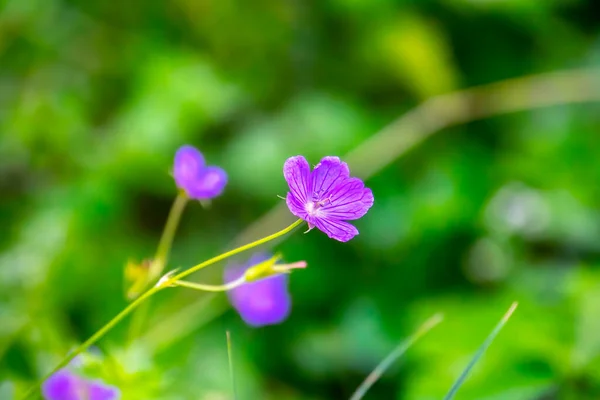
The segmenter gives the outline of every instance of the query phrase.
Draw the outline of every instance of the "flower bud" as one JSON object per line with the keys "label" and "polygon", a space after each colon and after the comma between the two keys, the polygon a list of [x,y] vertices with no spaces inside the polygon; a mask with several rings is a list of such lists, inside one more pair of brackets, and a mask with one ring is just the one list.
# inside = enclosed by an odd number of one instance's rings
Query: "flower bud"
{"label": "flower bud", "polygon": [[271,276],[284,273],[290,273],[292,269],[306,268],[307,265],[305,261],[299,261],[294,263],[284,264],[277,264],[277,262],[281,260],[281,254],[276,254],[270,258],[255,265],[247,269],[245,273],[246,282],[251,282]]}

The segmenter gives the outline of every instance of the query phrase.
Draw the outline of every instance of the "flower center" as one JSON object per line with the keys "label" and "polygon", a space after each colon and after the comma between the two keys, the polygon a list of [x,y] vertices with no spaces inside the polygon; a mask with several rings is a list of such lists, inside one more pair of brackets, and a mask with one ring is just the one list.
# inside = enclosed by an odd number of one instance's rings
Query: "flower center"
{"label": "flower center", "polygon": [[[310,201],[307,203],[305,208],[307,213],[312,216],[315,216],[319,214],[319,209],[325,205],[331,202],[330,198],[329,197],[321,200],[316,200]],[[313,196],[313,200],[315,196]]]}

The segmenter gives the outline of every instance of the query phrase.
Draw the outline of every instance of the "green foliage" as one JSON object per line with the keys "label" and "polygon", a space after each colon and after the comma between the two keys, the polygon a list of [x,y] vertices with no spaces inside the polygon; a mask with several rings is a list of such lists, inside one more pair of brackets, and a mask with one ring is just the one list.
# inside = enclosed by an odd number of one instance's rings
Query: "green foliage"
{"label": "green foliage", "polygon": [[[201,148],[210,162],[224,167],[231,178],[225,194],[206,209],[195,203],[186,209],[174,243],[169,268],[188,267],[228,249],[241,237],[257,238],[243,230],[280,202],[287,189],[280,170],[286,157],[303,153],[314,165],[324,155],[343,155],[365,144],[380,129],[417,104],[433,96],[473,86],[534,73],[600,65],[600,9],[594,0],[443,0],[431,1],[353,0],[299,1],[182,0],[115,3],[95,0],[5,0],[0,3],[0,399],[22,391],[124,307],[123,270],[127,262],[153,256],[176,189],[169,174],[175,148],[187,142]],[[346,399],[381,359],[430,315],[442,311],[446,321],[421,340],[371,388],[364,399],[442,399],[508,304],[517,300],[520,307],[462,386],[457,399],[596,399],[600,397],[600,325],[600,176],[598,103],[544,108],[470,123],[438,132],[366,181],[375,194],[375,207],[356,224],[362,234],[347,244],[336,243],[318,232],[292,234],[279,248],[287,261],[306,259],[309,267],[292,275],[293,313],[283,325],[252,330],[227,306],[225,296],[178,289],[161,293],[151,301],[148,321],[140,338],[129,339],[127,320],[100,342],[86,372],[122,388],[124,399],[223,399],[232,397],[225,331],[232,331],[236,388],[239,399]],[[203,283],[221,283],[221,265],[197,274]],[[260,230],[271,234],[288,224],[286,217],[264,222]]]}

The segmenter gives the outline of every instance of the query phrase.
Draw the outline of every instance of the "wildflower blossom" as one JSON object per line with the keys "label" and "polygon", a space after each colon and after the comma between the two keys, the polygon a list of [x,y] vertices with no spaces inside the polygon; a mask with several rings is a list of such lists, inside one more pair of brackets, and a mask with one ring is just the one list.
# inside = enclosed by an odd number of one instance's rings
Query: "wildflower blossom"
{"label": "wildflower blossom", "polygon": [[355,227],[345,221],[357,219],[365,215],[373,203],[374,199],[371,189],[365,187],[363,181],[358,178],[349,176],[350,171],[347,164],[343,162],[337,157],[324,157],[312,172],[306,159],[302,156],[295,156],[286,160],[283,168],[284,176],[290,189],[287,195],[286,200],[288,207],[293,214],[307,222],[310,229],[316,227],[335,240],[346,242],[359,233]]}
{"label": "wildflower blossom", "polygon": [[[291,300],[288,290],[288,274],[277,274],[265,278],[250,282],[244,284],[227,292],[231,303],[244,321],[249,325],[257,327],[276,324],[280,323],[286,319],[290,312],[291,308]],[[246,273],[248,269],[269,259],[269,255],[265,253],[259,253],[254,255],[244,265],[230,265],[225,269],[224,276],[226,282],[231,282],[239,278]]]}
{"label": "wildflower blossom", "polygon": [[215,166],[206,166],[204,158],[201,152],[192,146],[186,145],[179,148],[175,155],[173,171],[173,175],[177,186],[186,193],[188,197],[198,200],[202,200],[211,199],[218,196],[222,193],[227,181],[227,173],[222,169]]}
{"label": "wildflower blossom", "polygon": [[120,398],[120,394],[118,389],[112,386],[107,385],[98,380],[91,380],[83,378],[73,373],[66,369],[62,369],[55,373],[42,384],[42,393],[45,400],[116,400]]}

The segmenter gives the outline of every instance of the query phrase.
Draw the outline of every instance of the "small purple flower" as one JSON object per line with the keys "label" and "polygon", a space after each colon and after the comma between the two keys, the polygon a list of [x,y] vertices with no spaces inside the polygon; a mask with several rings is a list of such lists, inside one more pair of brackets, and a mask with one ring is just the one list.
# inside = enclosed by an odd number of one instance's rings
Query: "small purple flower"
{"label": "small purple flower", "polygon": [[91,380],[83,378],[73,373],[66,369],[62,369],[55,373],[42,384],[42,393],[45,400],[116,400],[120,398],[120,394],[118,389],[112,386],[106,385],[98,380]]}
{"label": "small purple flower", "polygon": [[222,193],[227,182],[227,174],[223,169],[215,166],[206,166],[204,158],[201,152],[195,148],[189,145],[184,145],[177,150],[174,161],[173,174],[176,184],[180,189],[184,190],[188,197],[198,200],[203,200],[215,198]]}
{"label": "small purple flower", "polygon": [[312,172],[306,159],[302,156],[295,156],[286,160],[283,168],[284,176],[290,189],[287,195],[286,200],[288,207],[293,214],[307,222],[310,229],[316,227],[332,238],[345,243],[359,233],[355,227],[345,221],[358,219],[365,215],[374,202],[373,195],[371,189],[365,187],[363,181],[355,177],[350,177],[348,165],[337,157],[324,157]]}
{"label": "small purple flower", "polygon": [[[278,324],[285,320],[289,314],[291,309],[291,300],[288,290],[288,274],[278,274],[260,280],[249,282],[228,291],[228,296],[233,306],[247,324],[256,327]],[[269,259],[270,255],[263,253],[254,254],[244,265],[231,265],[226,268],[224,274],[224,278],[226,282],[231,282],[239,278],[251,267],[264,261]]]}

